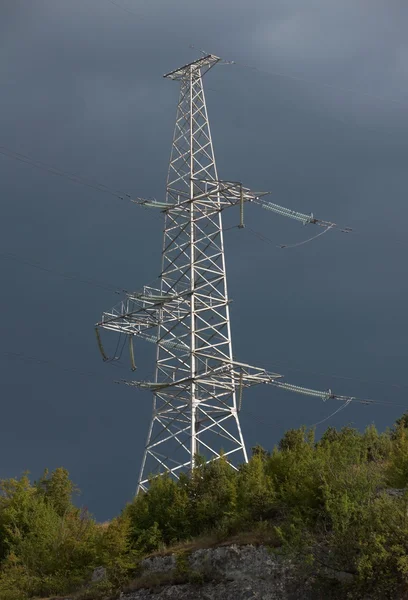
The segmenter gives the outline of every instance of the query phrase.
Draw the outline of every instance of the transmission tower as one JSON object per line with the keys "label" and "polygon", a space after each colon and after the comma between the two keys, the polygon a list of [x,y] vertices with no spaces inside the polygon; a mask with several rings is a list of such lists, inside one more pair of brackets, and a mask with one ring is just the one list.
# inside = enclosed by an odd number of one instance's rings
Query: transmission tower
{"label": "transmission tower", "polygon": [[[156,287],[145,286],[142,291],[130,294],[110,311],[103,314],[96,331],[101,351],[106,360],[99,332],[99,327],[128,335],[132,369],[135,369],[133,339],[137,337],[156,344],[156,365],[154,382],[134,381],[124,383],[153,391],[153,411],[139,477],[138,490],[147,490],[150,475],[168,472],[177,479],[181,472],[193,469],[197,454],[203,455],[207,461],[219,458],[222,452],[233,468],[248,460],[239,420],[243,389],[252,385],[266,383],[325,399],[329,397],[342,398],[331,393],[309,390],[281,382],[279,375],[237,361],[233,359],[222,224],[222,211],[228,207],[240,206],[240,227],[244,227],[243,218],[244,203],[254,201],[260,204],[263,193],[252,192],[240,183],[219,180],[215,160],[203,86],[203,76],[221,60],[213,55],[208,55],[163,76],[181,83],[167,182],[165,202],[138,200],[141,205],[162,210],[165,220],[160,282]],[[308,215],[303,215],[303,220],[313,222]]]}

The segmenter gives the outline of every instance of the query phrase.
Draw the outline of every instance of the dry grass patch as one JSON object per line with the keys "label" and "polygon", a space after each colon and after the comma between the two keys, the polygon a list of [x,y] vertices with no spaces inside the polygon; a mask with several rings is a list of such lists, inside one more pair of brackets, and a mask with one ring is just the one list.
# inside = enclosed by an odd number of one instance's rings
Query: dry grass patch
{"label": "dry grass patch", "polygon": [[124,587],[123,592],[126,593],[130,593],[137,590],[146,588],[149,589],[153,589],[168,585],[180,585],[189,581],[187,575],[178,573],[175,571],[168,571],[170,572],[155,573],[149,572],[142,575]]}
{"label": "dry grass patch", "polygon": [[219,534],[210,534],[198,537],[191,540],[179,542],[173,545],[161,548],[149,554],[144,558],[162,557],[182,552],[190,554],[197,550],[228,546],[233,544],[238,546],[251,545],[259,546],[264,544],[270,547],[279,547],[281,543],[273,527],[260,527],[233,535],[223,536]]}

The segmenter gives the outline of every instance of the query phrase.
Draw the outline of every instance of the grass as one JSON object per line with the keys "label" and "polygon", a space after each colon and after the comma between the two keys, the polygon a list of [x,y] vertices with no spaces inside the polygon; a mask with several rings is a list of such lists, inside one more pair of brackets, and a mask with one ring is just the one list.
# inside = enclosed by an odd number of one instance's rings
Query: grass
{"label": "grass", "polygon": [[175,553],[184,552],[191,553],[197,550],[201,549],[230,546],[234,544],[239,546],[250,545],[267,545],[270,547],[280,547],[280,542],[274,528],[261,526],[257,528],[231,535],[227,535],[215,534],[200,536],[191,540],[180,542],[170,546],[161,548],[149,554],[146,558],[151,558],[159,556],[167,556]]}

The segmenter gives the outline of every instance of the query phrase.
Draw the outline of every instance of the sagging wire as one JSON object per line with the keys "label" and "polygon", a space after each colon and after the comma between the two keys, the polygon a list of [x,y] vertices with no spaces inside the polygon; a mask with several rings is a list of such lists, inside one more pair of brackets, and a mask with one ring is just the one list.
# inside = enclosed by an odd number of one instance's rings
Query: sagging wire
{"label": "sagging wire", "polygon": [[268,238],[261,233],[248,226],[247,225],[247,229],[256,237],[262,241],[271,243],[272,244],[277,245],[269,238]]}
{"label": "sagging wire", "polygon": [[[122,346],[118,356],[116,358],[117,361],[121,360],[124,350],[126,343],[126,335],[124,335]],[[115,362],[115,366],[119,366],[121,365],[117,365]]]}
{"label": "sagging wire", "polygon": [[243,371],[241,371],[239,381],[239,386],[238,401],[238,405],[237,409],[239,413],[240,412],[242,408],[243,390]]}
{"label": "sagging wire", "polygon": [[95,331],[98,347],[102,357],[103,361],[106,362],[110,359],[109,358],[105,353],[100,334],[99,329],[99,327],[95,327]]}
{"label": "sagging wire", "polygon": [[135,371],[137,367],[136,367],[134,355],[133,336],[134,335],[129,335],[129,352],[130,356],[131,370],[134,371]]}
{"label": "sagging wire", "polygon": [[[122,338],[122,332],[120,332],[118,338],[118,339],[115,350],[113,354],[112,358],[108,359],[108,362],[111,362],[120,360],[121,356],[121,354],[123,351],[124,344],[122,345],[122,349],[120,353],[118,353],[120,345]],[[126,336],[124,339],[124,342],[126,342]]]}
{"label": "sagging wire", "polygon": [[313,428],[318,426],[318,425],[322,424],[330,419],[338,413],[343,410],[352,402],[353,398],[349,398],[351,399],[346,400],[344,404],[337,409],[332,413],[323,419],[309,426],[309,428]]}
{"label": "sagging wire", "polygon": [[[352,401],[352,399],[348,399],[346,402],[325,418],[307,427],[310,429],[316,427],[321,424],[322,424],[330,419],[338,413],[345,409]],[[242,409],[242,412],[246,415],[248,415],[259,422],[266,425],[276,425],[276,422],[272,423],[271,421],[267,420],[262,416],[256,414],[246,409]]]}
{"label": "sagging wire", "polygon": [[262,241],[272,244],[277,248],[282,249],[296,247],[308,243],[327,232],[327,231],[333,227],[329,226],[323,231],[318,233],[317,235],[296,244],[290,244],[286,245],[280,244],[276,244],[274,241],[263,234],[255,230],[250,227],[246,227],[253,235]]}
{"label": "sagging wire", "polygon": [[[389,402],[383,402],[370,399],[361,399],[354,397],[350,397],[345,400],[344,404],[343,404],[332,413],[323,419],[309,426],[309,428],[317,427],[319,425],[327,421],[337,414],[343,410],[348,407],[351,402],[355,402],[360,403],[366,405],[371,404],[392,406],[397,407],[402,407],[406,411],[406,405]],[[268,420],[263,416],[258,415],[244,408],[242,411],[245,414],[249,415],[258,421],[263,424],[270,425],[276,425],[276,423]]]}
{"label": "sagging wire", "polygon": [[317,238],[328,232],[329,230],[333,228],[333,225],[330,225],[324,230],[316,235],[301,242],[293,244],[280,245],[276,246],[281,249],[292,248],[298,247],[312,241]]}
{"label": "sagging wire", "polygon": [[95,326],[95,332],[97,340],[98,347],[104,362],[112,363],[121,359],[123,352],[124,346],[126,342],[126,337],[125,335],[121,350],[119,351],[120,344],[122,337],[122,332],[119,333],[118,339],[115,350],[112,357],[109,357],[105,352],[98,326]]}

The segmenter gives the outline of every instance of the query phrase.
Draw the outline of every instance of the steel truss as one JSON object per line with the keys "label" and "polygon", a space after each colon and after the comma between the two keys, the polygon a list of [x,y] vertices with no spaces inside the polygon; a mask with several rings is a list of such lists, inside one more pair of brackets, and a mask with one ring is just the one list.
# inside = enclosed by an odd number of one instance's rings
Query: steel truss
{"label": "steel truss", "polygon": [[[243,207],[245,202],[258,201],[264,194],[252,192],[239,182],[219,181],[217,172],[203,86],[203,75],[221,60],[213,55],[209,55],[164,76],[181,84],[167,183],[166,202],[142,201],[138,203],[163,210],[165,218],[160,284],[156,287],[145,286],[141,292],[130,294],[109,312],[104,313],[98,327],[129,335],[131,363],[134,369],[133,339],[138,337],[156,344],[156,368],[154,382],[125,382],[153,392],[153,412],[138,482],[138,491],[147,489],[150,475],[168,472],[177,479],[181,472],[193,469],[197,454],[203,455],[207,461],[219,458],[222,452],[233,468],[248,460],[239,420],[239,412],[244,388],[257,384],[266,383],[325,399],[334,396],[279,382],[280,375],[233,360],[221,211],[230,206],[240,205],[240,225],[243,226]],[[106,359],[100,339],[97,333],[101,351]]]}

